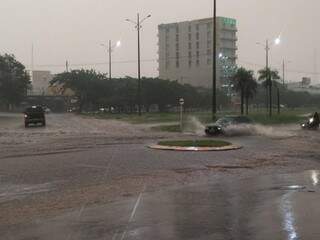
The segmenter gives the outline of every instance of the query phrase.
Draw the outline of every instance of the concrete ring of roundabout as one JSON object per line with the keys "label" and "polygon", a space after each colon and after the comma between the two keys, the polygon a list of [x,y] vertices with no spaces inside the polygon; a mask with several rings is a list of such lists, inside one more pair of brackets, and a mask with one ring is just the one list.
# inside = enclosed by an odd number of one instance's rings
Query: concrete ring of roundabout
{"label": "concrete ring of roundabout", "polygon": [[153,144],[148,146],[149,148],[157,150],[178,151],[200,152],[209,151],[226,151],[237,150],[242,148],[242,146],[232,144],[232,143],[227,142],[223,141],[209,140],[181,140],[177,141],[168,141],[160,142],[157,144]]}

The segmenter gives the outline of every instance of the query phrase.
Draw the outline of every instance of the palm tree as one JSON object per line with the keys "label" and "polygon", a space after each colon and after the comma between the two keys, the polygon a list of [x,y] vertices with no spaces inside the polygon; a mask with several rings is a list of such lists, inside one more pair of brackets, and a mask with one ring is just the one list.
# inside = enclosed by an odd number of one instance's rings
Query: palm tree
{"label": "palm tree", "polygon": [[244,100],[246,100],[246,111],[248,115],[248,105],[249,99],[253,97],[256,92],[257,88],[257,84],[254,78],[254,74],[252,70],[247,70],[244,68],[239,68],[233,77],[233,81],[234,89],[238,92],[240,93],[241,99],[241,114],[244,114]]}
{"label": "palm tree", "polygon": [[272,96],[269,96],[268,89],[268,87],[277,86],[278,86],[278,84],[277,80],[281,79],[280,78],[279,73],[277,70],[273,70],[269,68],[265,68],[258,71],[259,76],[258,79],[258,80],[262,82],[262,86],[266,88],[266,105],[267,109],[269,107],[268,102],[268,98],[272,98]]}
{"label": "palm tree", "polygon": [[[279,72],[277,70],[273,70],[269,68],[266,71],[266,68],[265,68],[258,71],[259,76],[258,79],[260,81],[262,81],[262,85],[265,87],[269,86],[270,82],[269,82],[271,79],[271,86],[275,83],[280,79]],[[269,81],[268,76],[270,76],[270,80]]]}

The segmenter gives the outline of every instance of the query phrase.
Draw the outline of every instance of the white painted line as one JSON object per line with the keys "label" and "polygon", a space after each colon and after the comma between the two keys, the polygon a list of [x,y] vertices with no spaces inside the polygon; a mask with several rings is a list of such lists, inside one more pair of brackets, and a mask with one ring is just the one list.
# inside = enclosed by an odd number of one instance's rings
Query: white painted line
{"label": "white painted line", "polygon": [[136,202],[134,206],[133,210],[131,214],[127,225],[125,230],[122,235],[121,240],[124,240],[127,234],[129,224],[132,222],[135,216],[137,210],[141,201],[143,193],[145,192],[146,186],[145,184],[141,193],[140,193]]}
{"label": "white painted line", "polygon": [[142,194],[141,192],[137,200],[133,210],[130,217],[129,222],[129,223],[133,221],[131,220],[133,220],[137,209],[140,203],[142,196],[143,192]]}

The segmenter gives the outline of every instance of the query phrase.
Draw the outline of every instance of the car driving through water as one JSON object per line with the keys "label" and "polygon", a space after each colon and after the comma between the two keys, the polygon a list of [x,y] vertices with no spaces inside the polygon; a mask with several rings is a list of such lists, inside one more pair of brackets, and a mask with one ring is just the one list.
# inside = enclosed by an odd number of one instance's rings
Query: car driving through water
{"label": "car driving through water", "polygon": [[207,125],[205,129],[205,131],[206,135],[211,136],[220,135],[225,134],[225,132],[228,127],[245,125],[252,124],[253,124],[253,121],[249,118],[245,116],[224,116],[226,117],[219,118],[215,123]]}

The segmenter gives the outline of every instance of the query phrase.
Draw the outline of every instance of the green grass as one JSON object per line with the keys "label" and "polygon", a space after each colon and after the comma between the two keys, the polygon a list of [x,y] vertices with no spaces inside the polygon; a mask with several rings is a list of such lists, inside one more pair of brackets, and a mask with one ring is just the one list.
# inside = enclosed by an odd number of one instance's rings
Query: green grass
{"label": "green grass", "polygon": [[151,128],[151,130],[165,132],[180,132],[180,126],[178,125],[159,125],[161,126],[156,126]]}
{"label": "green grass", "polygon": [[[250,111],[249,117],[256,123],[265,125],[286,124],[300,123],[306,119],[301,115],[309,113],[316,111],[313,109],[305,109],[304,108],[291,110],[292,109],[283,109],[280,115],[276,114],[278,113],[274,109],[272,119],[268,115],[266,109],[254,110]],[[100,114],[87,113],[82,115],[100,119],[119,120],[127,122],[134,124],[141,124],[168,123],[173,122],[171,123],[179,122],[179,113],[143,113],[141,117],[136,114],[108,114],[110,113]],[[206,124],[213,122],[212,118],[212,114],[209,112],[194,112],[190,113],[184,113],[184,120],[188,119],[188,117],[196,117],[201,123]],[[174,132],[178,132],[180,128],[176,125],[167,126],[163,126],[155,127],[154,130]],[[218,118],[227,115],[240,115],[239,112],[220,112],[215,116]]]}
{"label": "green grass", "polygon": [[221,147],[230,146],[231,144],[231,143],[223,141],[213,140],[193,140],[195,141],[189,140],[180,140],[176,141],[162,141],[157,144],[164,146],[177,147]]}
{"label": "green grass", "polygon": [[179,115],[176,113],[145,113],[141,115],[143,116],[139,116],[136,114],[108,114],[110,113],[102,114],[94,114],[89,113],[83,115],[101,119],[118,120],[125,121],[134,124],[146,124],[151,123],[149,124],[161,122],[162,123],[171,122],[175,122],[179,120]]}

